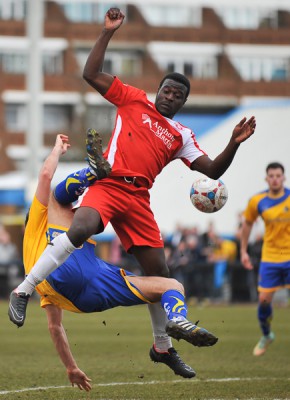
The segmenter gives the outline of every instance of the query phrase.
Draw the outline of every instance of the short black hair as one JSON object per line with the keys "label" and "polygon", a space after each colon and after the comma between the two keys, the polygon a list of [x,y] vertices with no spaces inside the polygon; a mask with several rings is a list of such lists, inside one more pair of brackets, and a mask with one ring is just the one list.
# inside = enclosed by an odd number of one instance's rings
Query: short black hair
{"label": "short black hair", "polygon": [[282,171],[284,175],[285,169],[284,171],[284,167],[281,163],[277,162],[272,162],[268,164],[266,168],[266,172],[268,173],[268,170],[271,169],[278,169],[278,168],[282,170]]}
{"label": "short black hair", "polygon": [[170,79],[178,82],[181,83],[186,86],[187,90],[186,94],[186,98],[188,97],[190,90],[190,82],[188,78],[185,75],[176,72],[170,73],[165,76],[164,76],[159,85],[158,91],[160,89],[166,79]]}

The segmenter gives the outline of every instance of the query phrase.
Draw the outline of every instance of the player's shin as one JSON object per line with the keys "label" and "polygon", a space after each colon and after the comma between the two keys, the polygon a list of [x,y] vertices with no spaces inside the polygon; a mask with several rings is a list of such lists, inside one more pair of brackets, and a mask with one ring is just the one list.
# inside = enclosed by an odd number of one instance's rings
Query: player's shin
{"label": "player's shin", "polygon": [[75,250],[75,248],[70,241],[65,232],[55,238],[52,242],[48,244],[46,248],[26,278],[17,288],[16,291],[25,293],[31,295],[37,285],[41,282],[51,273],[66,260],[71,253]]}
{"label": "player's shin", "polygon": [[159,351],[166,351],[172,347],[172,343],[171,339],[167,334],[165,330],[166,325],[168,321],[166,314],[160,303],[149,304],[148,307],[150,313],[153,332],[154,339],[154,343],[156,347]]}
{"label": "player's shin", "polygon": [[261,329],[264,336],[268,336],[271,330],[272,312],[272,307],[271,303],[263,303],[258,305],[258,318],[260,326]]}

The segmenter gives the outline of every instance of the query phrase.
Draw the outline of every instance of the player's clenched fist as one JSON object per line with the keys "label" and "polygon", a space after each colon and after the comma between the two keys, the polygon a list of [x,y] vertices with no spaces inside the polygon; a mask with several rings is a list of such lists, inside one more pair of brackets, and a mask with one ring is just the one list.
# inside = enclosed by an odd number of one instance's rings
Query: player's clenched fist
{"label": "player's clenched fist", "polygon": [[117,30],[121,25],[122,24],[125,17],[125,16],[121,11],[119,8],[110,8],[107,12],[105,18],[105,29],[110,30]]}

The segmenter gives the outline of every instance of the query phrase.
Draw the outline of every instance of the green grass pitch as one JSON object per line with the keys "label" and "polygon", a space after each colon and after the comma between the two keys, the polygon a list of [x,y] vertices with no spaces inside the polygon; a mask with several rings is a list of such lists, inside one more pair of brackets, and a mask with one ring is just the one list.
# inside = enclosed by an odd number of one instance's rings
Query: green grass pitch
{"label": "green grass pitch", "polygon": [[18,330],[8,319],[7,313],[8,301],[0,301],[1,324],[0,357],[0,400],[23,399],[31,400],[86,399],[172,400],[185,399],[290,399],[290,326],[289,307],[274,307],[273,329],[277,338],[264,356],[258,358],[252,357],[252,350],[260,335],[256,317],[256,305],[240,305],[196,307],[190,306],[188,316],[193,322],[200,320],[199,324],[219,336],[219,341],[213,348],[196,348],[184,342],[173,341],[175,347],[184,360],[196,370],[197,374],[196,378],[188,380],[175,375],[169,368],[161,364],[154,364],[149,358],[148,354],[152,341],[151,325],[146,305],[127,308],[119,308],[96,314],[81,315],[65,312],[64,317],[64,325],[67,331],[72,350],[80,368],[92,379],[93,387],[91,392],[87,393],[71,387],[63,367],[55,351],[48,332],[45,311],[41,310],[37,299],[29,302],[26,324]]}

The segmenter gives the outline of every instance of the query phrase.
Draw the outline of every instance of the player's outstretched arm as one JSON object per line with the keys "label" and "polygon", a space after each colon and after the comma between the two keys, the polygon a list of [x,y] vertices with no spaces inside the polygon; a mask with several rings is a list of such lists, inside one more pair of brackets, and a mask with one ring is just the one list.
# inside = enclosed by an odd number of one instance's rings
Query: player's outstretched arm
{"label": "player's outstretched arm", "polygon": [[84,68],[83,75],[84,80],[101,94],[105,95],[112,83],[114,79],[112,75],[102,72],[106,49],[114,33],[122,24],[125,17],[119,8],[110,8],[107,12],[105,18],[104,26],[101,33],[96,42],[90,53]]}
{"label": "player's outstretched arm", "polygon": [[224,150],[212,161],[208,156],[205,155],[198,158],[191,164],[191,169],[202,173],[213,179],[217,179],[221,177],[231,164],[238,149],[241,143],[248,139],[248,138],[254,134],[256,126],[256,122],[255,117],[251,117],[248,121],[245,117],[236,125],[234,129],[230,140],[228,144]]}
{"label": "player's outstretched arm", "polygon": [[62,310],[57,307],[53,305],[47,305],[45,308],[47,314],[48,326],[50,333],[51,337],[53,341],[57,351],[67,371],[68,377],[73,386],[77,385],[81,391],[82,390],[91,391],[91,380],[87,377],[85,373],[79,369],[73,356],[71,352],[67,336],[63,327],[62,322]]}
{"label": "player's outstretched arm", "polygon": [[48,205],[49,196],[51,188],[51,182],[53,178],[55,172],[58,165],[59,159],[61,155],[65,154],[70,146],[68,136],[63,134],[58,134],[56,138],[55,144],[51,152],[46,159],[43,164],[38,177],[38,183],[35,195],[40,202],[42,204],[46,206]]}

